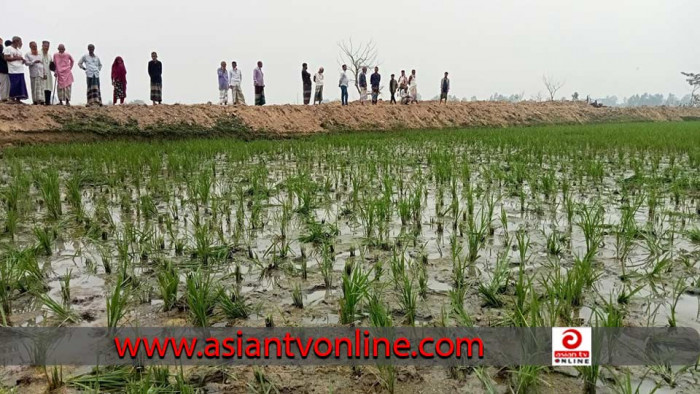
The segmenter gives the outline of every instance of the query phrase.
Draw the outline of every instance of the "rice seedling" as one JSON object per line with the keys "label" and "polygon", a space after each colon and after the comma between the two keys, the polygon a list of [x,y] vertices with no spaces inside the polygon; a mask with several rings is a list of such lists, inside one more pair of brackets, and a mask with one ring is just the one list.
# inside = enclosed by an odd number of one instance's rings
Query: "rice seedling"
{"label": "rice seedling", "polygon": [[359,309],[364,299],[368,297],[369,283],[369,272],[365,273],[360,265],[353,269],[351,273],[344,272],[342,283],[343,297],[339,300],[340,314],[340,320],[341,324],[352,324],[358,316]]}
{"label": "rice seedling", "polygon": [[248,383],[248,388],[251,392],[259,394],[264,394],[279,393],[279,391],[275,384],[268,378],[263,369],[259,367],[255,367],[253,371],[253,376],[254,378],[253,382]]}
{"label": "rice seedling", "polygon": [[293,288],[292,293],[292,304],[296,307],[302,309],[304,308],[303,297],[300,284],[296,283]]}
{"label": "rice seedling", "polygon": [[51,228],[34,227],[33,231],[38,243],[38,249],[43,251],[46,256],[51,256],[53,253],[53,246],[57,235],[55,230]]}
{"label": "rice seedling", "polygon": [[651,390],[647,391],[643,386],[646,380],[649,370],[647,370],[635,385],[635,379],[629,369],[625,369],[624,374],[620,373],[617,373],[610,368],[606,367],[612,377],[613,378],[606,382],[608,387],[616,394],[653,394],[661,387],[657,383]]}
{"label": "rice seedling", "polygon": [[670,327],[677,327],[677,316],[676,314],[677,306],[681,296],[685,293],[686,287],[684,278],[679,278],[676,282],[672,290],[671,298],[669,303],[670,311],[670,315],[668,318],[668,323]]}
{"label": "rice seedling", "polygon": [[161,268],[157,275],[158,284],[159,284],[160,295],[163,301],[163,310],[166,312],[172,309],[177,301],[177,293],[179,282],[180,282],[179,273],[171,261],[166,261]]}
{"label": "rice seedling", "polygon": [[698,227],[687,230],[687,234],[689,238],[692,242],[699,243],[700,243],[700,228],[699,229]]}
{"label": "rice seedling", "polygon": [[241,295],[239,291],[235,288],[228,292],[221,288],[219,290],[219,301],[221,309],[226,317],[233,320],[238,319],[248,319],[252,309],[246,298]]}
{"label": "rice seedling", "polygon": [[479,285],[479,292],[482,297],[485,306],[496,308],[501,308],[504,304],[504,302],[499,295],[505,292],[510,278],[508,249],[503,252],[499,253],[490,282],[481,282]]}
{"label": "rice seedling", "polygon": [[63,277],[60,281],[61,293],[63,305],[67,307],[71,304],[71,294],[70,285],[72,270],[71,268]]}
{"label": "rice seedling", "polygon": [[126,308],[130,294],[126,287],[121,284],[117,284],[107,299],[107,326],[110,328],[116,328],[121,320],[126,316],[127,312]]}
{"label": "rice seedling", "polygon": [[51,368],[51,373],[49,373],[48,368],[44,365],[44,376],[46,376],[46,380],[48,383],[49,392],[50,391],[58,390],[60,388],[66,383],[63,380],[63,366],[55,365]]}
{"label": "rice seedling", "polygon": [[450,302],[452,310],[456,317],[459,325],[467,327],[471,327],[474,325],[473,320],[466,310],[464,306],[464,302],[466,294],[466,288],[456,288],[449,291]]}
{"label": "rice seedling", "polygon": [[212,284],[212,278],[208,272],[198,270],[188,274],[186,281],[186,300],[192,323],[199,327],[207,327],[209,322],[209,318],[213,313],[217,298],[215,290]]}
{"label": "rice seedling", "polygon": [[19,218],[19,215],[16,209],[8,209],[6,212],[6,216],[4,226],[5,224],[5,232],[9,235],[11,240],[14,240],[15,235],[17,231],[17,226]]}
{"label": "rice seedling", "polygon": [[322,247],[321,260],[319,263],[321,273],[323,277],[325,287],[328,289],[332,288],[333,282],[333,258],[330,252],[326,246]]}
{"label": "rice seedling", "polygon": [[408,275],[404,275],[404,276],[401,288],[401,295],[399,299],[400,306],[405,316],[405,323],[414,326],[415,322],[417,306],[417,295],[414,289],[414,283],[412,279],[409,279]]}
{"label": "rice seedling", "polygon": [[61,198],[60,191],[60,184],[58,171],[54,169],[46,169],[43,174],[40,174],[37,178],[38,186],[40,190],[50,218],[55,220],[60,218],[62,214]]}
{"label": "rice seedling", "polygon": [[596,254],[603,238],[603,228],[604,210],[602,206],[595,204],[591,205],[581,204],[578,211],[579,219],[577,224],[581,229],[584,235],[586,246],[586,253],[592,256]]}
{"label": "rice seedling", "polygon": [[369,297],[368,308],[370,323],[375,327],[393,327],[393,322],[391,316],[385,305],[385,303],[377,292],[375,292]]}
{"label": "rice seedling", "polygon": [[49,296],[45,294],[36,294],[35,297],[49,310],[54,314],[56,318],[60,321],[59,326],[65,323],[73,323],[79,320],[76,314],[70,310],[70,304],[59,303],[54,300]]}

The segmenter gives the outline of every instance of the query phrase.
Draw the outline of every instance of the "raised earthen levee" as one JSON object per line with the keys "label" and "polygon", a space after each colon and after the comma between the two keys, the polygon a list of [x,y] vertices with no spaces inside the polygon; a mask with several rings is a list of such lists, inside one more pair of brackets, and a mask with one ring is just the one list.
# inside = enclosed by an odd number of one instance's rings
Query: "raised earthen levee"
{"label": "raised earthen levee", "polygon": [[320,106],[276,105],[261,107],[225,107],[213,105],[114,106],[98,108],[18,105],[0,105],[0,146],[50,142],[85,141],[127,137],[136,139],[199,136],[236,136],[244,138],[267,137],[287,137],[335,131],[418,129],[524,126],[551,124],[574,124],[628,122],[655,122],[693,120],[700,120],[700,108],[656,107],[624,108],[595,108],[584,103],[558,102],[537,103],[533,102],[510,103],[488,102],[450,103],[444,106],[433,102],[424,102],[417,105],[391,105],[383,103],[378,106],[353,104],[345,108],[335,103]]}

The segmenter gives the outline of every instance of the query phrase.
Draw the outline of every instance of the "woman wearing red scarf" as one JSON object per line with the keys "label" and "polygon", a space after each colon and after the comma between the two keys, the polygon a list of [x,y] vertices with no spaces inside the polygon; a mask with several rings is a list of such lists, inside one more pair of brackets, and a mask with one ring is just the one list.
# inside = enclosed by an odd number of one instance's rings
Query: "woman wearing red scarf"
{"label": "woman wearing red scarf", "polygon": [[119,56],[116,57],[112,66],[111,76],[114,89],[113,98],[113,104],[117,105],[116,104],[119,98],[121,104],[124,104],[124,100],[126,97],[126,87],[127,83],[126,78],[126,69],[122,58]]}

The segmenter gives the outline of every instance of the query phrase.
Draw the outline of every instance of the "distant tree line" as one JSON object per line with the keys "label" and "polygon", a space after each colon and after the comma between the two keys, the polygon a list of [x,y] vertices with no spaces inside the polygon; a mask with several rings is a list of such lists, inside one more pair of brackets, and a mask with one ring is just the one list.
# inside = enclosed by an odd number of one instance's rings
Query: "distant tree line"
{"label": "distant tree line", "polygon": [[[667,95],[661,94],[657,94],[643,93],[621,98],[615,95],[600,97],[588,96],[591,102],[595,101],[609,107],[629,107],[652,106],[687,106],[691,104],[692,100],[691,93],[680,98],[671,92]],[[532,101],[542,101],[550,99],[541,93],[529,98],[525,96],[524,92],[512,94],[502,94],[497,92],[486,98],[486,101],[503,102],[518,102],[527,100]],[[573,93],[568,99],[563,97],[559,100],[566,101],[585,101],[587,96],[581,96],[577,93]],[[460,98],[450,95],[448,100],[465,102],[480,100],[476,96]],[[435,96],[432,100],[438,100],[440,96]]]}

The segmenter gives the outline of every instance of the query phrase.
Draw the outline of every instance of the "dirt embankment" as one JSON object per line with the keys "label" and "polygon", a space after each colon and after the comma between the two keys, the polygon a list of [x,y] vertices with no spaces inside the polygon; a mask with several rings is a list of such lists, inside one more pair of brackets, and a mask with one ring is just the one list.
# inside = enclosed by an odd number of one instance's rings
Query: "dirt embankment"
{"label": "dirt embankment", "polygon": [[700,108],[647,107],[643,108],[594,108],[584,103],[551,102],[545,103],[524,102],[520,103],[481,102],[438,104],[434,102],[424,102],[417,105],[390,105],[382,102],[378,106],[353,104],[345,108],[337,104],[317,106],[280,105],[261,107],[224,107],[213,105],[113,106],[100,108],[16,105],[8,104],[0,105],[0,146],[31,143],[75,141],[89,141],[122,137],[139,138],[164,138],[195,136],[283,137],[333,131],[412,129],[467,127],[500,127],[524,125],[565,124],[641,121],[677,121],[685,119],[700,119]]}

